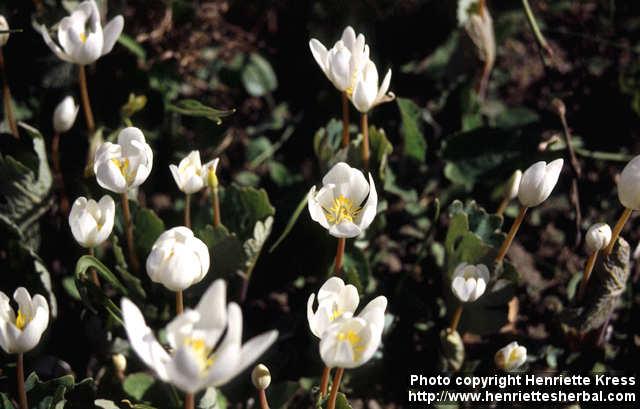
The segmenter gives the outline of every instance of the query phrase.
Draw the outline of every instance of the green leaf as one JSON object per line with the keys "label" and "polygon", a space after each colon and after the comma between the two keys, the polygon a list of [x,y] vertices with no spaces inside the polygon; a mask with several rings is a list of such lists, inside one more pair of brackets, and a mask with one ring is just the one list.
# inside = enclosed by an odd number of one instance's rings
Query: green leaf
{"label": "green leaf", "polygon": [[146,59],[146,52],[142,46],[138,43],[131,37],[124,33],[121,33],[118,39],[118,42],[134,55],[140,59],[144,62]]}
{"label": "green leaf", "polygon": [[427,147],[426,140],[423,134],[422,125],[422,110],[414,103],[411,100],[403,98],[397,98],[397,102],[401,116],[401,128],[400,132],[404,139],[404,151],[406,156],[415,160],[420,163],[424,163],[426,159],[426,151]]}
{"label": "green leaf", "polygon": [[248,61],[243,70],[241,75],[243,84],[246,90],[251,96],[260,97],[274,91],[278,85],[276,74],[268,61],[257,53],[252,53],[249,57]]}
{"label": "green leaf", "polygon": [[372,125],[369,130],[370,150],[371,148],[372,168],[376,168],[379,179],[384,181],[386,174],[388,161],[388,157],[393,151],[393,146],[387,137],[385,131],[381,128],[376,128]]}
{"label": "green leaf", "polygon": [[0,409],[16,409],[8,395],[5,393],[0,393]]}
{"label": "green leaf", "polygon": [[243,271],[246,261],[246,254],[243,247],[243,243],[236,235],[229,232],[227,228],[221,225],[215,228],[209,225],[198,231],[198,236],[207,246],[214,262],[212,263],[210,272],[204,280],[208,283],[217,278],[228,278],[236,275],[236,271]]}
{"label": "green leaf", "polygon": [[90,255],[86,255],[79,258],[76,265],[75,275],[78,280],[82,280],[86,279],[86,271],[91,268],[94,268],[101,277],[123,295],[128,295],[128,291],[111,271],[101,262],[96,258]]}
{"label": "green leaf", "polygon": [[174,104],[169,104],[167,107],[168,110],[174,112],[187,116],[200,117],[208,119],[218,124],[222,124],[222,118],[232,115],[235,111],[235,109],[231,110],[221,110],[209,107],[196,100],[191,99],[179,100]]}
{"label": "green leaf", "polygon": [[95,406],[101,409],[120,409],[113,401],[104,399],[96,399],[94,402]]}
{"label": "green leaf", "polygon": [[276,210],[271,204],[265,189],[256,189],[252,187],[240,187],[232,184],[221,191],[221,218],[223,223],[229,230],[237,235],[243,242],[253,237],[253,228],[258,221],[263,221],[270,216],[274,216]]}
{"label": "green leaf", "polygon": [[146,293],[142,285],[142,281],[136,276],[130,273],[128,269],[128,265],[122,248],[119,243],[117,235],[113,234],[111,238],[113,252],[116,260],[116,269],[127,288],[134,291],[139,298],[146,298]]}
{"label": "green leaf", "polygon": [[[362,249],[354,246],[344,252],[343,267],[344,271],[354,270],[361,287],[364,291],[368,287],[371,275],[371,268],[368,259]],[[331,271],[333,271],[333,263],[331,266]],[[354,276],[353,281],[357,282]]]}
{"label": "green leaf", "polygon": [[144,208],[139,208],[135,214],[134,227],[135,242],[140,254],[146,255],[149,254],[153,245],[159,236],[164,232],[165,228],[164,222],[150,209]]}
{"label": "green leaf", "polygon": [[154,383],[155,379],[150,375],[143,372],[139,372],[128,375],[125,379],[123,383],[123,389],[129,396],[138,401],[142,400],[145,394]]}
{"label": "green leaf", "polygon": [[349,402],[344,393],[338,393],[335,406],[336,409],[352,409],[352,407]]}
{"label": "green leaf", "polygon": [[32,372],[25,381],[25,388],[28,400],[31,404],[31,408],[44,409],[54,408],[57,404],[64,401],[65,394],[74,387],[75,381],[73,375],[67,375],[44,382],[41,382],[35,372]]}
{"label": "green leaf", "polygon": [[270,253],[274,251],[281,243],[287,236],[290,233],[299,217],[302,212],[306,207],[309,195],[305,194],[294,211],[286,225],[285,228],[274,244],[273,244],[269,250]]}

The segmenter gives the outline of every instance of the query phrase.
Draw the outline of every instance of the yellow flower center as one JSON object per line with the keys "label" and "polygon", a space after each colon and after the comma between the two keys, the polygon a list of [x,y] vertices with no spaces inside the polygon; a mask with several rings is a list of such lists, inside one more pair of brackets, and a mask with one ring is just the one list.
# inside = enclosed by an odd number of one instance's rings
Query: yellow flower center
{"label": "yellow flower center", "polygon": [[335,198],[330,208],[323,208],[327,221],[332,224],[338,224],[344,221],[353,222],[358,213],[360,212],[361,208],[357,207],[350,199],[341,195],[337,198]]}
{"label": "yellow flower center", "polygon": [[511,364],[517,361],[520,357],[520,355],[517,348],[513,348],[510,352],[508,357],[507,359],[507,363],[510,364]]}
{"label": "yellow flower center", "polygon": [[130,164],[129,159],[119,159],[115,158],[110,160],[114,163],[127,182],[129,182],[129,177],[128,173],[129,167]]}
{"label": "yellow flower center", "polygon": [[337,305],[334,305],[333,309],[332,314],[329,318],[329,321],[332,322],[342,316],[343,312],[343,311],[338,308]]}
{"label": "yellow flower center", "polygon": [[82,43],[86,43],[87,39],[87,37],[86,33],[82,32],[79,36]]}
{"label": "yellow flower center", "polygon": [[364,350],[364,345],[362,345],[362,340],[360,336],[353,330],[349,330],[345,332],[339,332],[337,335],[337,340],[340,342],[347,342],[351,345],[354,355],[354,362],[359,360]]}
{"label": "yellow flower center", "polygon": [[23,314],[21,310],[18,310],[18,315],[17,315],[15,324],[16,326],[19,330],[23,330],[25,328],[29,321],[25,315]]}
{"label": "yellow flower center", "polygon": [[190,347],[192,351],[197,358],[204,371],[213,365],[215,361],[214,355],[211,354],[211,350],[207,346],[203,339],[188,337],[190,338],[186,338],[184,342],[186,346]]}

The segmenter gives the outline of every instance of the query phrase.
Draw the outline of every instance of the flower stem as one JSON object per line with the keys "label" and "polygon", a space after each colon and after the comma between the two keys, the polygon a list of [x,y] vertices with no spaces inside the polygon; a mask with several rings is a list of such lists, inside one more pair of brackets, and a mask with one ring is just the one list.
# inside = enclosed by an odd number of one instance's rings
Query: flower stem
{"label": "flower stem", "polygon": [[23,357],[23,353],[19,353],[17,359],[17,385],[20,409],[28,409],[27,397],[25,387],[24,366]]}
{"label": "flower stem", "polygon": [[219,194],[217,186],[216,188],[212,188],[212,200],[213,222],[213,226],[216,227],[220,225],[220,211]]}
{"label": "flower stem", "polygon": [[632,209],[626,208],[625,209],[614,227],[612,234],[611,240],[607,246],[604,251],[604,255],[606,256],[610,255],[617,240],[621,232],[633,211]]}
{"label": "flower stem", "polygon": [[508,205],[511,200],[510,197],[506,196],[505,195],[502,199],[496,212],[496,214],[501,216],[504,212],[506,209]]}
{"label": "flower stem", "polygon": [[190,212],[191,204],[191,195],[186,193],[185,198],[184,219],[184,225],[190,229],[191,229],[191,210]]}
{"label": "flower stem", "polygon": [[337,396],[342,378],[344,372],[344,368],[337,368],[333,381],[333,382],[327,408],[330,409],[335,409],[336,402]]}
{"label": "flower stem", "polygon": [[343,91],[342,96],[342,147],[344,148],[348,146],[350,137],[349,132],[349,103],[347,93]]}
{"label": "flower stem", "polygon": [[453,314],[451,323],[449,329],[451,333],[456,332],[462,315],[463,309],[463,305],[461,302],[457,307]]}
{"label": "flower stem", "polygon": [[320,397],[322,398],[326,395],[328,388],[329,379],[331,370],[331,368],[325,366],[322,373],[320,385]]}
{"label": "flower stem", "polygon": [[526,214],[528,208],[524,206],[521,206],[519,213],[517,217],[512,225],[510,230],[507,236],[501,246],[495,260],[495,263],[499,263],[502,262],[516,234]]}
{"label": "flower stem", "polygon": [[0,47],[0,74],[2,79],[3,87],[3,97],[4,107],[5,113],[11,134],[16,138],[19,138],[19,135],[14,114],[13,109],[11,92],[9,87],[8,80],[6,73],[4,57],[2,50],[2,47]]}
{"label": "flower stem", "polygon": [[363,113],[361,117],[361,130],[363,135],[362,146],[362,158],[363,168],[368,171],[369,168],[370,153],[369,144],[369,138],[368,117],[368,113]]}
{"label": "flower stem", "polygon": [[63,215],[67,215],[69,208],[69,203],[68,199],[66,195],[64,182],[63,175],[61,170],[59,149],[60,139],[60,133],[54,132],[52,140],[51,148],[52,164],[53,164],[54,176],[60,196],[60,209]]}
{"label": "flower stem", "polygon": [[185,393],[184,405],[184,409],[195,409],[195,401],[194,396],[193,394],[187,393],[186,395]]}
{"label": "flower stem", "polygon": [[183,313],[184,309],[183,295],[183,291],[179,289],[176,293],[176,315],[179,315]]}
{"label": "flower stem", "polygon": [[550,46],[549,46],[538,25],[534,15],[530,6],[528,0],[522,0],[523,7],[529,24],[532,30],[536,40],[540,48],[545,52],[546,52],[548,57],[553,57],[554,53]]}
{"label": "flower stem", "polygon": [[259,397],[260,405],[261,409],[269,409],[269,407],[266,395],[266,390],[264,389],[260,389],[259,392]]}
{"label": "flower stem", "polygon": [[86,122],[89,133],[91,136],[95,130],[95,124],[89,96],[88,91],[86,74],[85,65],[79,65],[79,83],[81,95],[82,104]]}
{"label": "flower stem", "polygon": [[338,241],[335,259],[334,271],[334,275],[337,276],[339,275],[342,269],[344,255],[346,243],[346,238],[342,237],[344,238],[339,238]]}
{"label": "flower stem", "polygon": [[134,246],[133,225],[131,217],[130,209],[129,205],[128,192],[125,191],[121,196],[121,200],[122,204],[126,235],[128,252],[130,262],[134,273],[138,272],[140,267],[138,259],[135,250]]}
{"label": "flower stem", "polygon": [[[100,281],[97,272],[94,268],[90,268],[90,272],[92,281],[99,289],[101,286]],[[89,248],[89,254],[90,256],[95,257],[95,253],[94,248]]]}
{"label": "flower stem", "polygon": [[577,300],[580,301],[583,299],[587,284],[591,273],[595,264],[596,258],[597,260],[598,251],[596,251],[591,254],[587,260],[584,270],[583,274],[583,278],[580,285],[577,297]]}

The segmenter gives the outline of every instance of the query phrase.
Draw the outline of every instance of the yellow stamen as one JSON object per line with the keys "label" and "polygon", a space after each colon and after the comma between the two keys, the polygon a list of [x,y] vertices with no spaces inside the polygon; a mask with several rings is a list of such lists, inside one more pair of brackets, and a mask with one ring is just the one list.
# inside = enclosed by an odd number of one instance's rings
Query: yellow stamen
{"label": "yellow stamen", "polygon": [[338,198],[334,199],[332,205],[329,209],[323,208],[327,221],[332,224],[338,224],[344,221],[353,222],[358,213],[360,212],[361,208],[357,207],[350,199],[340,195]]}
{"label": "yellow stamen", "polygon": [[353,330],[349,330],[345,332],[339,332],[337,335],[337,340],[340,342],[346,341],[350,344],[354,353],[354,361],[358,361],[361,355],[364,350],[364,345],[362,345],[362,341],[360,336]]}
{"label": "yellow stamen", "polygon": [[79,35],[81,41],[83,42],[81,43],[86,43],[87,39],[87,35],[83,32]]}
{"label": "yellow stamen", "polygon": [[343,312],[336,306],[338,305],[334,305],[332,313],[333,314],[329,317],[329,321],[332,322],[342,316]]}
{"label": "yellow stamen", "polygon": [[115,158],[110,160],[114,163],[124,177],[128,180],[129,159],[125,159],[123,160]]}
{"label": "yellow stamen", "polygon": [[23,330],[26,326],[28,324],[28,320],[26,316],[23,314],[21,310],[18,310],[18,315],[17,315],[15,324],[16,326],[19,330]]}
{"label": "yellow stamen", "polygon": [[507,357],[507,362],[510,364],[517,361],[519,359],[520,355],[517,348],[513,348],[510,352],[508,358]]}
{"label": "yellow stamen", "polygon": [[190,347],[193,352],[198,359],[203,368],[203,369],[207,369],[214,364],[215,360],[214,355],[211,355],[211,351],[207,346],[203,339],[190,338],[186,338],[184,342],[186,346]]}

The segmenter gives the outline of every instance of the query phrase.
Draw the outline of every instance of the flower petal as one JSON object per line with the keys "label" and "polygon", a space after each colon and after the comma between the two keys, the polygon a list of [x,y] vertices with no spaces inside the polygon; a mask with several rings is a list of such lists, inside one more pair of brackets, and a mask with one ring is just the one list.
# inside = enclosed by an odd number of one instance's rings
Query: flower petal
{"label": "flower petal", "polygon": [[110,52],[121,34],[124,26],[124,19],[122,15],[118,15],[105,25],[103,32],[104,37],[102,50],[100,55],[104,55]]}

